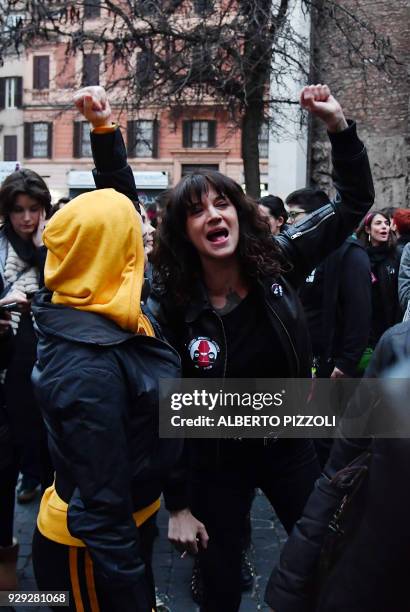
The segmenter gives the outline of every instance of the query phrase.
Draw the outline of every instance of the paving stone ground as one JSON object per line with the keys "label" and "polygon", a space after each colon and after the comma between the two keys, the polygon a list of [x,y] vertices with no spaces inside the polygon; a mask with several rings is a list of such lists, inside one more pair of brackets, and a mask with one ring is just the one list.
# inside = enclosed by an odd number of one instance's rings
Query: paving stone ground
{"label": "paving stone ground", "polygon": [[[244,594],[240,612],[268,611],[268,607],[263,603],[263,593],[272,567],[278,557],[279,551],[286,537],[284,531],[264,496],[257,491],[252,510],[252,545],[250,555],[256,571],[256,577],[253,590]],[[155,542],[154,557],[154,571],[157,588],[164,596],[171,612],[198,612],[199,608],[193,602],[190,597],[189,587],[191,578],[192,560],[188,558],[182,559],[169,543],[167,539],[167,512],[162,508],[158,518],[159,536]],[[15,522],[15,534],[20,544],[18,570],[21,590],[36,590],[31,559],[31,541],[39,500],[27,505],[16,505]],[[48,610],[48,607],[18,607],[15,612],[34,612],[40,610]],[[12,610],[13,608],[2,608],[2,610]]]}

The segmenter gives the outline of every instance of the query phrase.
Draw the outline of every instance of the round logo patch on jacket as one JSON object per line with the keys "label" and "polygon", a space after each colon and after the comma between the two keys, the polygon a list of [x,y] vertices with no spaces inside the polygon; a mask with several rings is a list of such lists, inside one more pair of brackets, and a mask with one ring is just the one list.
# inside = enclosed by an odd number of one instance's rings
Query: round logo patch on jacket
{"label": "round logo patch on jacket", "polygon": [[215,364],[218,354],[220,351],[219,345],[213,340],[207,337],[196,337],[189,343],[188,348],[190,356],[195,368],[206,370],[211,369]]}

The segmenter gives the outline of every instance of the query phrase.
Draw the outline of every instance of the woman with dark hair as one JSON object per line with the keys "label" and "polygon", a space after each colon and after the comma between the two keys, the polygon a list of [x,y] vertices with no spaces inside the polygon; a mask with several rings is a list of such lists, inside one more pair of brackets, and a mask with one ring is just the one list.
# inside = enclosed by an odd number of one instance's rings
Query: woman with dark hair
{"label": "woman with dark hair", "polygon": [[[31,381],[31,372],[36,359],[36,349],[37,343],[33,325],[30,303],[32,297],[42,284],[45,253],[42,237],[46,217],[50,210],[50,194],[42,178],[30,170],[19,170],[7,177],[0,188],[0,214],[5,221],[0,231],[0,297],[16,302],[11,312],[10,324],[14,338],[14,351],[2,375],[4,410],[11,434],[14,458],[8,464],[8,496],[14,501],[14,491],[19,469],[23,476],[17,499],[23,503],[34,498],[39,483],[47,484],[51,477],[44,425],[34,397]],[[10,512],[10,521],[3,520],[0,529],[12,533],[12,512]],[[1,503],[7,505],[7,501],[3,498]],[[17,294],[18,298],[11,300]]]}
{"label": "woman with dark hair", "polygon": [[398,295],[398,275],[400,259],[397,253],[395,236],[391,229],[390,218],[384,213],[380,211],[372,211],[367,214],[357,232],[357,236],[365,246],[371,263],[372,299],[372,321],[369,345],[373,349],[384,332],[400,320],[400,313]]}
{"label": "woman with dark hair", "polygon": [[276,235],[280,233],[286,224],[288,218],[288,214],[284,206],[282,199],[277,196],[269,195],[261,198],[258,203],[259,211],[262,216],[269,224],[272,235]]}
{"label": "woman with dark hair", "polygon": [[[308,334],[296,288],[318,262],[340,245],[358,223],[374,199],[372,180],[365,148],[357,136],[355,125],[346,123],[341,107],[325,85],[305,87],[301,95],[301,105],[322,119],[327,126],[331,142],[338,197],[272,241],[268,225],[261,218],[255,204],[232,179],[213,171],[198,172],[184,177],[170,193],[153,257],[157,275],[156,293],[147,303],[161,320],[169,340],[181,354],[184,377],[247,378],[309,377],[311,364]],[[254,488],[259,486],[270,500],[288,532],[300,515],[320,470],[314,448],[309,439],[280,439],[274,440],[189,440],[186,444],[188,464],[176,473],[166,493],[166,504],[171,513],[169,537],[181,550],[199,555],[204,586],[201,612],[237,612],[241,599],[241,560],[246,522]],[[98,91],[82,90],[77,96],[77,106],[94,126],[103,126],[90,134],[97,167],[94,175],[97,185],[115,187],[130,192],[125,150],[120,133],[110,122],[110,109],[104,93],[99,87]]]}

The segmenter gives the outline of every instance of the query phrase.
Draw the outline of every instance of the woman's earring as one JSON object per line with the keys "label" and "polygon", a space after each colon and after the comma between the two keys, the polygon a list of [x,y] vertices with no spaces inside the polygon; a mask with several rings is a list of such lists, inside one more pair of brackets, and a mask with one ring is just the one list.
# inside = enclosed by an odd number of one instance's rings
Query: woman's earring
{"label": "woman's earring", "polygon": [[369,244],[371,240],[371,237],[369,233],[368,235],[368,240]]}

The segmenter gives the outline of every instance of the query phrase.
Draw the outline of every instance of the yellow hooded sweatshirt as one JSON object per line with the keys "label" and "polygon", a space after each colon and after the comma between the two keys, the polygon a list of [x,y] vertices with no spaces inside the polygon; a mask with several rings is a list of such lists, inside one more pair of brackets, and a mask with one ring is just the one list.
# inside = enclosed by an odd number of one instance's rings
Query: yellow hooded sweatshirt
{"label": "yellow hooded sweatshirt", "polygon": [[124,329],[149,335],[154,335],[152,328],[147,319],[141,312],[140,301],[143,282],[144,258],[141,224],[132,202],[125,196],[112,189],[103,189],[83,194],[77,197],[55,214],[47,225],[43,237],[48,253],[45,268],[45,286],[53,292],[52,302],[99,314],[111,319]]}
{"label": "yellow hooded sweatshirt", "polygon": [[[124,329],[139,334],[154,336],[153,328],[145,315],[141,312],[140,299],[143,281],[144,261],[141,222],[132,202],[125,196],[112,189],[103,189],[83,194],[75,198],[52,217],[44,231],[43,240],[48,250],[45,268],[45,286],[53,292],[52,303],[73,307],[77,309],[99,314],[112,320]],[[53,485],[44,492],[37,522],[40,532],[47,538],[62,544],[74,546],[84,546],[83,542],[72,536],[67,527],[67,505],[57,494]],[[143,524],[160,506],[158,499],[153,504],[135,513],[134,518],[137,525]]]}

